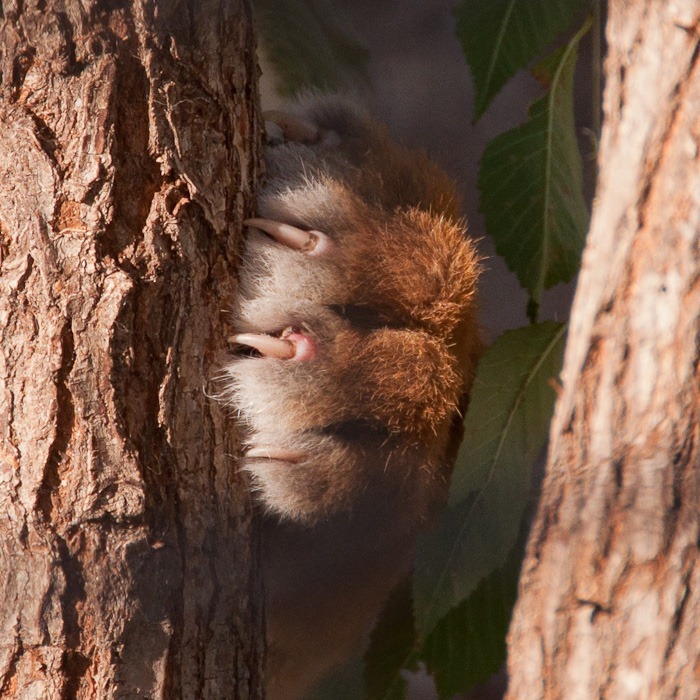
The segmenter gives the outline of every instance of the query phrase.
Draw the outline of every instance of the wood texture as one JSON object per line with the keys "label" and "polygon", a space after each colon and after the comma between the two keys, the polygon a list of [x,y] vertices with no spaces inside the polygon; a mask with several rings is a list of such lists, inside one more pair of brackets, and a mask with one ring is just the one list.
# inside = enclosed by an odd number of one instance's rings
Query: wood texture
{"label": "wood texture", "polygon": [[241,219],[250,214],[258,171],[259,122],[255,100],[256,67],[249,11],[242,0],[162,1],[132,0],[2,0],[0,15],[0,593],[0,697],[49,700],[56,698],[261,698],[262,626],[247,490],[234,469],[231,421],[210,397],[217,385],[212,380],[224,356]]}
{"label": "wood texture", "polygon": [[591,229],[573,310],[562,384],[553,424],[547,476],[522,575],[519,598],[510,633],[510,700],[544,698],[633,700],[700,697],[700,455],[699,451],[700,269],[700,76],[698,39],[700,1],[612,0],[609,5],[604,123],[600,152],[600,175]]}

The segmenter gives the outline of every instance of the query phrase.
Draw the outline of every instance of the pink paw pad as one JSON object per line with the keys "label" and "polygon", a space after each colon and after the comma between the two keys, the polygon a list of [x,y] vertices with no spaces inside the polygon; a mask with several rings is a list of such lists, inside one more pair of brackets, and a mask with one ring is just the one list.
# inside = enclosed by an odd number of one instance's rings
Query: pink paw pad
{"label": "pink paw pad", "polygon": [[303,333],[290,328],[286,330],[282,333],[281,338],[292,345],[295,351],[291,359],[298,362],[304,362],[312,360],[316,357],[318,347],[316,342],[309,336]]}

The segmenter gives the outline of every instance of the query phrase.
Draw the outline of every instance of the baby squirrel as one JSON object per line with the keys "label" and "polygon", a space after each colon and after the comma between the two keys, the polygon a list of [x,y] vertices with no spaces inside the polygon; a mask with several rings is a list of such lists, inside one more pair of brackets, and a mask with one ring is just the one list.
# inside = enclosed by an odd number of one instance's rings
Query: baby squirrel
{"label": "baby squirrel", "polygon": [[225,367],[226,395],[245,423],[247,435],[241,460],[266,511],[263,524],[268,626],[268,699],[279,700],[302,698],[322,676],[356,650],[392,588],[410,568],[414,536],[446,494],[460,408],[469,392],[481,346],[474,295],[480,262],[459,218],[454,184],[424,154],[393,144],[386,130],[344,96],[315,94],[299,101],[283,112],[268,113],[267,182],[258,199],[259,218],[250,219],[240,272],[240,293],[234,312],[239,354]]}

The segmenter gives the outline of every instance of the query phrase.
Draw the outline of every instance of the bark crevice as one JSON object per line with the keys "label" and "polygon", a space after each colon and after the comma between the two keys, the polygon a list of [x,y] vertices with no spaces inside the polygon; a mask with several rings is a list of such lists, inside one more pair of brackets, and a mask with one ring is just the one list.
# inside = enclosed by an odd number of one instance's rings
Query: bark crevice
{"label": "bark crevice", "polygon": [[65,465],[66,455],[72,437],[75,414],[73,399],[68,383],[69,376],[73,368],[75,356],[75,343],[69,319],[65,319],[63,326],[59,334],[61,347],[60,364],[55,373],[56,404],[54,438],[49,448],[47,460],[42,481],[37,493],[37,506],[47,524],[52,523],[53,501],[53,494],[60,487],[61,477],[61,466]]}

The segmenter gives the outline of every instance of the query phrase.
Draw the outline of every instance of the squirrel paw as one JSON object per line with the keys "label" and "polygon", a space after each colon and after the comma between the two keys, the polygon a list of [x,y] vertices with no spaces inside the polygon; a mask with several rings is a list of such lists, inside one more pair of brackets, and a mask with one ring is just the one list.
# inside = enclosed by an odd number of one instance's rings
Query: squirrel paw
{"label": "squirrel paw", "polygon": [[240,269],[239,296],[234,310],[236,355],[225,369],[225,395],[248,427],[241,463],[252,475],[261,500],[280,516],[308,522],[354,506],[361,499],[400,500],[420,519],[447,483],[445,456],[458,406],[471,385],[480,343],[474,296],[479,264],[472,244],[465,237],[463,224],[453,216],[455,197],[451,183],[425,156],[393,145],[382,128],[340,97],[318,96],[285,112],[268,113],[265,118],[276,127],[280,144],[266,148],[269,181],[258,197],[258,216],[247,220],[248,231]]}

